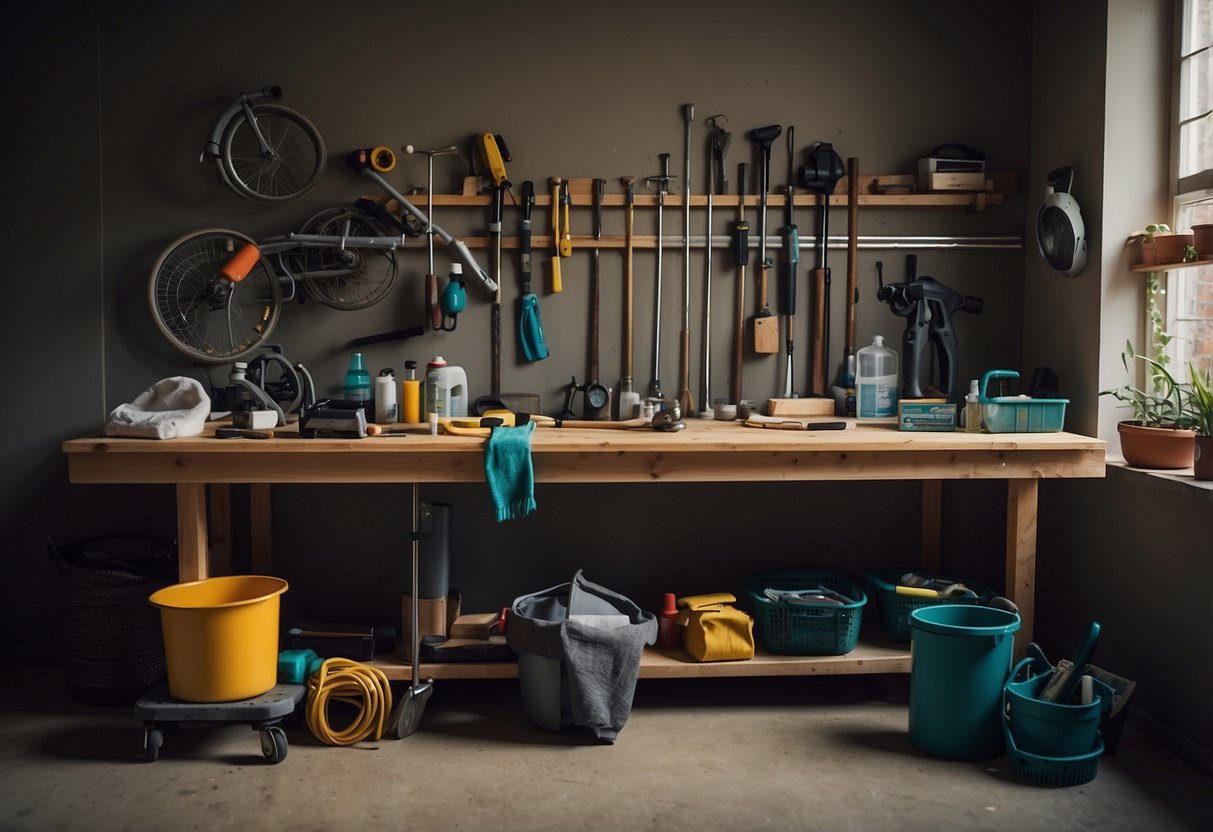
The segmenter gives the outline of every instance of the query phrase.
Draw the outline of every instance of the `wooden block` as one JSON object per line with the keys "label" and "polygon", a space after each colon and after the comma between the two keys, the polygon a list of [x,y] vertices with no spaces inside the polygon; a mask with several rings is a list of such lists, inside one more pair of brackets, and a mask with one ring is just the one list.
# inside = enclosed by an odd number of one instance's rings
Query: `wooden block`
{"label": "wooden block", "polygon": [[774,315],[763,317],[754,317],[753,322],[754,349],[757,354],[772,354],[780,351],[779,338],[778,318]]}
{"label": "wooden block", "polygon": [[834,416],[835,404],[833,398],[817,397],[806,397],[804,398],[772,398],[768,400],[767,414],[770,416],[789,417]]}
{"label": "wooden block", "polygon": [[499,619],[500,613],[472,613],[460,615],[451,625],[449,634],[451,639],[488,639]]}
{"label": "wooden block", "polygon": [[910,194],[915,192],[917,184],[916,176],[910,174],[903,175],[879,175],[872,178],[871,185],[871,192],[878,194]]}
{"label": "wooden block", "polygon": [[969,172],[965,173],[935,173],[918,177],[918,186],[920,191],[947,191],[980,192],[986,190],[986,175],[981,172]]}

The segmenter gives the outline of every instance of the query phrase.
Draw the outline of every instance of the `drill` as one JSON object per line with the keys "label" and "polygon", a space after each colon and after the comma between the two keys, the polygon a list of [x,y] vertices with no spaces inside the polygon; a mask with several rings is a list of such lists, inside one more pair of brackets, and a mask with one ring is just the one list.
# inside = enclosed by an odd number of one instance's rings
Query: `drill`
{"label": "drill", "polygon": [[908,281],[885,284],[881,278],[877,296],[878,301],[888,303],[894,314],[908,319],[902,337],[902,398],[920,398],[924,396],[920,376],[922,355],[930,342],[936,350],[941,383],[946,385],[942,392],[950,400],[956,401],[959,395],[959,367],[956,339],[951,316],[957,312],[981,313],[984,304],[980,298],[963,295],[929,276],[917,277],[917,256],[907,255]]}

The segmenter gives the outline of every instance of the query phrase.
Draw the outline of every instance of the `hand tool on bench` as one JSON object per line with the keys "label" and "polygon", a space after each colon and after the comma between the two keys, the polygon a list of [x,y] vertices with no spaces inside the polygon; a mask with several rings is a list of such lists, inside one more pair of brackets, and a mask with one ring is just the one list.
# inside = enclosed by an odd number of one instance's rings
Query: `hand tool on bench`
{"label": "hand tool on bench", "polygon": [[683,317],[680,335],[680,404],[683,414],[687,416],[695,416],[695,401],[690,389],[690,215],[691,189],[691,128],[694,117],[694,105],[689,103],[684,105],[685,125],[685,148],[683,193],[683,264],[684,274],[682,302],[683,306]]}
{"label": "hand tool on bench", "polygon": [[739,405],[742,399],[742,386],[744,331],[745,281],[747,263],[749,254],[749,226],[745,219],[745,197],[748,186],[747,164],[741,162],[738,167],[738,218],[733,227],[733,247],[734,259],[738,269],[738,278],[736,290],[735,318],[731,388],[731,397],[733,405]]}
{"label": "hand tool on bench", "polygon": [[584,392],[584,417],[589,420],[606,420],[610,418],[610,390],[599,382],[600,252],[597,242],[602,239],[602,205],[605,188],[605,179],[595,178],[592,183],[593,235],[596,242],[591,251],[591,303],[588,374]]}
{"label": "hand tool on bench", "polygon": [[818,142],[808,152],[808,164],[799,169],[799,185],[822,196],[817,234],[818,265],[814,272],[814,325],[813,329],[814,349],[811,377],[810,391],[813,396],[821,397],[826,395],[826,369],[828,365],[829,333],[830,275],[828,266],[829,198],[838,180],[842,178],[844,171],[842,160],[829,143]]}
{"label": "hand tool on bench", "polygon": [[660,153],[659,157],[662,173],[645,178],[647,183],[656,183],[658,189],[657,200],[656,272],[655,283],[654,331],[652,376],[648,389],[648,397],[660,399],[664,398],[659,380],[660,370],[661,305],[662,295],[662,275],[664,251],[664,228],[663,221],[665,198],[667,194],[670,181],[676,178],[669,173],[670,153]]}
{"label": "hand tool on bench", "polygon": [[441,331],[443,324],[443,314],[440,307],[439,296],[438,277],[435,270],[434,247],[433,210],[433,160],[435,156],[457,153],[459,149],[453,145],[429,151],[417,151],[411,143],[403,148],[408,155],[419,152],[427,156],[427,202],[425,232],[427,242],[428,268],[425,280],[425,310],[431,329]]}
{"label": "hand tool on bench", "polygon": [[625,189],[624,207],[625,211],[624,311],[623,346],[623,371],[619,389],[618,402],[618,419],[628,419],[637,415],[640,405],[640,394],[633,389],[633,371],[634,255],[634,232],[635,176],[622,176],[620,180]]}
{"label": "hand tool on bench", "polygon": [[527,363],[542,360],[549,356],[549,350],[545,342],[541,321],[538,297],[531,292],[532,266],[532,233],[531,224],[535,198],[533,182],[527,179],[521,186],[522,217],[519,234],[520,268],[522,293],[519,299],[519,317],[518,322],[519,342],[522,356]]}
{"label": "hand tool on bench", "polygon": [[[702,367],[701,406],[698,412],[700,418],[715,419],[710,391],[711,375],[711,325],[713,238],[713,198],[716,187],[718,167],[722,168],[731,136],[717,124],[717,119],[728,119],[722,113],[708,118],[705,122],[712,128],[709,140],[709,151],[706,155],[708,162],[704,259],[705,263],[704,315],[702,345]],[[720,176],[727,183],[727,177]]]}
{"label": "hand tool on bench", "polygon": [[858,213],[859,191],[859,159],[850,156],[847,161],[848,204],[846,321],[843,362],[839,366],[836,381],[831,393],[835,401],[835,414],[841,416],[854,415],[854,393],[856,366],[855,330],[856,322],[856,308],[858,300]]}
{"label": "hand tool on bench", "polygon": [[755,352],[759,354],[778,353],[778,321],[772,314],[767,302],[768,273],[773,261],[766,255],[767,239],[767,214],[770,167],[771,145],[783,130],[778,124],[749,130],[746,137],[758,145],[762,159],[759,182],[760,240],[758,308],[753,319],[753,343]]}
{"label": "hand tool on bench", "polygon": [[795,398],[793,361],[794,347],[794,320],[796,305],[796,273],[799,256],[799,240],[797,227],[794,220],[794,126],[788,126],[787,137],[788,165],[786,190],[785,223],[781,233],[784,251],[783,268],[779,285],[779,311],[784,316],[786,357],[785,380],[783,396],[787,398]]}
{"label": "hand tool on bench", "polygon": [[553,294],[562,292],[560,229],[560,200],[561,188],[563,180],[559,177],[550,178],[551,195],[552,239],[553,253],[551,259],[551,279],[550,290]]}

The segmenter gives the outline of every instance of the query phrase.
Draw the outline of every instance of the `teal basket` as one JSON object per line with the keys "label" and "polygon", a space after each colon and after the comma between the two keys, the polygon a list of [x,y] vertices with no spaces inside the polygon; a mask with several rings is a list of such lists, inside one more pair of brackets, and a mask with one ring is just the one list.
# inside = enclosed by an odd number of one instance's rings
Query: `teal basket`
{"label": "teal basket", "polygon": [[[853,650],[857,642],[867,597],[859,583],[842,573],[830,571],[790,569],[746,575],[744,580],[746,591],[752,603],[757,626],[764,648],[771,653],[797,655],[841,655]],[[827,605],[795,604],[770,600],[764,594],[765,588],[790,591],[811,589],[818,586],[836,591],[855,601],[841,606]]]}
{"label": "teal basket", "polygon": [[[875,570],[862,573],[862,578],[871,589],[871,595],[877,606],[882,626],[891,640],[906,643],[911,641],[910,615],[916,609],[940,605],[985,605],[997,594],[993,589],[975,582],[940,573],[913,568],[894,570]],[[911,571],[925,577],[963,583],[976,593],[977,597],[958,597],[932,598],[913,595],[901,595],[896,593],[897,583],[901,575]]]}
{"label": "teal basket", "polygon": [[1070,787],[1086,784],[1095,779],[1098,769],[1098,761],[1104,750],[1103,742],[1096,737],[1093,748],[1089,753],[1070,757],[1048,757],[1028,753],[1017,748],[1008,717],[1003,716],[1003,728],[1008,760],[1012,771],[1021,777],[1039,785],[1055,787]]}

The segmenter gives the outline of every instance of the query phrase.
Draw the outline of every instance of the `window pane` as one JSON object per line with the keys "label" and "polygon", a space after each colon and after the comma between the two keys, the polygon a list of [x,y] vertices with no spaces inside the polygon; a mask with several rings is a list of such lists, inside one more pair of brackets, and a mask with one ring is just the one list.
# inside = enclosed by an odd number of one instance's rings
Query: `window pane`
{"label": "window pane", "polygon": [[1202,118],[1181,126],[1179,142],[1179,177],[1191,176],[1204,170],[1213,169],[1213,113]]}
{"label": "window pane", "polygon": [[1181,55],[1188,55],[1213,43],[1213,22],[1209,22],[1213,15],[1213,0],[1187,0],[1184,7],[1183,44]]}
{"label": "window pane", "polygon": [[[1168,296],[1171,304],[1172,323],[1169,329],[1174,337],[1172,354],[1178,368],[1185,371],[1189,360],[1208,368],[1213,366],[1213,265],[1170,272]],[[1178,228],[1183,231],[1197,224],[1213,223],[1213,198],[1179,206]],[[1202,252],[1202,260],[1208,256]]]}
{"label": "window pane", "polygon": [[1206,49],[1183,60],[1181,67],[1180,82],[1180,121],[1186,121],[1207,112],[1211,109],[1211,100],[1210,87],[1213,82],[1213,50]]}

